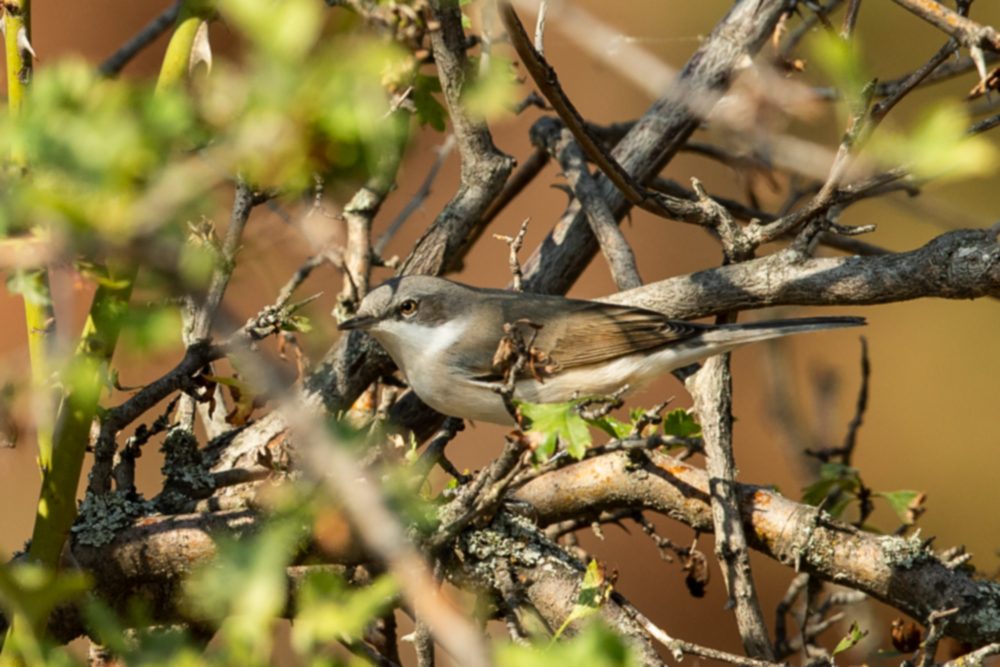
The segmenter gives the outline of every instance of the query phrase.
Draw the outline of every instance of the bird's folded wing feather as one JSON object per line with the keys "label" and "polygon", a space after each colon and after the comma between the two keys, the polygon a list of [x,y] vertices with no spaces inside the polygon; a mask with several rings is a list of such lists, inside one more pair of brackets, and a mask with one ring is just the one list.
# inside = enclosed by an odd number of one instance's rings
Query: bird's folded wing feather
{"label": "bird's folded wing feather", "polygon": [[[572,308],[565,308],[565,302],[560,304],[557,317],[553,317],[553,309],[542,303],[523,303],[505,313],[507,322],[521,322],[519,328],[526,343],[534,332],[525,322],[540,325],[531,347],[543,357],[538,363],[527,366],[519,376],[519,380],[538,377],[572,368],[602,363],[624,356],[651,351],[669,344],[692,338],[705,331],[706,325],[668,319],[661,314],[641,309],[584,301],[575,301]],[[473,363],[473,359],[463,358],[463,365],[471,370],[475,380],[483,382],[495,382],[503,378],[503,369],[494,367],[484,354]],[[484,340],[484,348],[492,346]]]}
{"label": "bird's folded wing feather", "polygon": [[704,325],[673,320],[653,311],[615,306],[590,302],[587,306],[563,319],[557,330],[546,332],[545,327],[541,330],[535,344],[537,348],[547,353],[560,369],[597,364],[628,355],[645,352],[696,336],[704,331]]}

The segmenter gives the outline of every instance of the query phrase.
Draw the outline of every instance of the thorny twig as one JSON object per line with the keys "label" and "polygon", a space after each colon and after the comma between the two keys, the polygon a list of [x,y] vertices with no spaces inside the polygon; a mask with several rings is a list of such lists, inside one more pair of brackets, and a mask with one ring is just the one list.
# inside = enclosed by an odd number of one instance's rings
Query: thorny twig
{"label": "thorny twig", "polygon": [[862,350],[861,367],[861,384],[858,395],[855,414],[848,426],[848,430],[843,443],[840,447],[823,449],[818,451],[805,450],[806,454],[817,458],[825,463],[836,457],[846,466],[850,466],[853,453],[856,443],[857,433],[862,424],[868,401],[870,370],[870,364],[867,341],[866,337],[861,337]]}
{"label": "thorny twig", "polygon": [[509,265],[513,278],[513,290],[519,292],[523,291],[523,278],[520,264],[517,255],[523,244],[523,241],[531,218],[525,218],[516,237],[512,237],[504,235],[494,234],[494,238],[506,242],[510,249]]}
{"label": "thorny twig", "polygon": [[585,420],[597,420],[607,416],[612,411],[621,407],[624,405],[623,396],[630,391],[630,386],[626,384],[609,396],[592,397],[584,399],[574,406],[574,410]]}
{"label": "thorny twig", "polygon": [[934,611],[927,617],[927,635],[923,647],[923,654],[917,667],[933,667],[938,644],[943,637],[945,628],[949,622],[948,617],[959,612],[958,607],[947,610]]}

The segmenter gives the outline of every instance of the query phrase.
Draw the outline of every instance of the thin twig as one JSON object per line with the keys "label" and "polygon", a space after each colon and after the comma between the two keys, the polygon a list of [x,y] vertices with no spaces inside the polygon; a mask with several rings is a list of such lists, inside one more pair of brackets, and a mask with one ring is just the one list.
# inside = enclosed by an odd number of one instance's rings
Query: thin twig
{"label": "thin twig", "polygon": [[523,291],[521,267],[517,255],[523,244],[523,241],[531,218],[526,218],[523,222],[519,231],[516,237],[512,237],[504,235],[494,234],[495,239],[504,241],[508,245],[510,250],[509,259],[509,266],[513,279],[513,290],[519,292]]}
{"label": "thin twig", "polygon": [[532,126],[530,134],[533,143],[540,148],[545,148],[559,163],[574,194],[585,212],[592,231],[597,239],[619,290],[631,289],[642,285],[634,255],[617,222],[587,166],[585,153],[567,128],[558,120],[546,117],[541,119]]}
{"label": "thin twig", "polygon": [[919,667],[933,667],[934,661],[938,644],[944,635],[944,631],[948,623],[948,617],[959,612],[958,607],[947,610],[935,611],[928,616],[927,623],[927,635],[923,645],[923,654],[919,663]]}
{"label": "thin twig", "polygon": [[176,21],[181,3],[180,0],[162,12],[100,65],[97,70],[103,75],[109,76],[118,74],[135,56],[168,30]]}
{"label": "thin twig", "polygon": [[466,242],[456,253],[448,266],[448,271],[457,271],[461,269],[465,257],[470,249],[474,246],[488,226],[506,207],[513,200],[527,187],[549,162],[550,158],[546,151],[538,149],[531,154],[506,183],[501,191],[492,202],[476,223],[470,233]]}
{"label": "thin twig", "polygon": [[464,420],[448,417],[440,429],[411,468],[414,478],[423,481],[434,467],[442,458],[447,444],[453,440],[459,432],[463,431],[465,427]]}
{"label": "thin twig", "polygon": [[444,142],[438,149],[436,158],[423,182],[409,202],[388,227],[378,238],[372,249],[375,254],[381,257],[385,251],[387,245],[407,220],[411,214],[421,207],[431,191],[431,187],[441,168],[457,144],[456,136],[452,133],[447,136]]}
{"label": "thin twig", "polygon": [[293,294],[309,276],[314,269],[329,261],[329,257],[324,253],[320,253],[308,259],[303,264],[282,288],[274,305],[279,308],[284,308],[290,300]]}
{"label": "thin twig", "polygon": [[845,14],[841,31],[841,38],[845,40],[850,40],[853,36],[861,4],[861,0],[850,0]]}

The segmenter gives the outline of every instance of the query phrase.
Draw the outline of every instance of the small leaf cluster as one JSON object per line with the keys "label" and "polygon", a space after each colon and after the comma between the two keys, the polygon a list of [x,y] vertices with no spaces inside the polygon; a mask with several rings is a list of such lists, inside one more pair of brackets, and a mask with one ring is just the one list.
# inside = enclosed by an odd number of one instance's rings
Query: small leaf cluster
{"label": "small leaf cluster", "polygon": [[836,462],[827,462],[821,468],[819,481],[802,490],[802,503],[818,506],[831,496],[830,504],[824,509],[838,519],[851,504],[865,498],[881,498],[887,501],[892,509],[906,525],[911,525],[914,521],[915,504],[923,497],[918,491],[904,490],[889,492],[872,492],[863,484],[859,470]]}
{"label": "small leaf cluster", "polygon": [[[535,450],[537,459],[543,460],[555,454],[560,439],[564,444],[567,452],[578,460],[583,458],[594,441],[589,427],[596,428],[616,439],[630,438],[637,428],[645,411],[641,409],[632,410],[629,423],[608,415],[595,419],[586,419],[580,414],[579,406],[594,398],[585,397],[561,403],[536,404],[514,401],[522,418],[526,421],[525,428],[528,433],[538,435],[540,441]],[[677,409],[664,416],[662,421],[663,435],[686,438],[700,436],[701,427],[687,410]],[[654,435],[658,427],[652,423],[639,435],[643,437]]]}

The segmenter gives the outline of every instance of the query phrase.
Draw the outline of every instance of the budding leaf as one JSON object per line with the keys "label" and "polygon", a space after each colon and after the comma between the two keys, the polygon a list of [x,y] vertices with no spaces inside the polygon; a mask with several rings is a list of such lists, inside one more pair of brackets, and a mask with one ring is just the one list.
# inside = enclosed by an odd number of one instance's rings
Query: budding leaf
{"label": "budding leaf", "polygon": [[606,603],[609,598],[613,588],[606,575],[605,567],[596,560],[590,560],[576,604],[568,617],[553,637],[552,642],[556,642],[562,633],[572,622],[598,613]]}
{"label": "budding leaf", "polygon": [[858,626],[856,620],[851,626],[848,635],[841,640],[831,654],[835,655],[853,647],[868,635],[868,630],[861,631]]}

